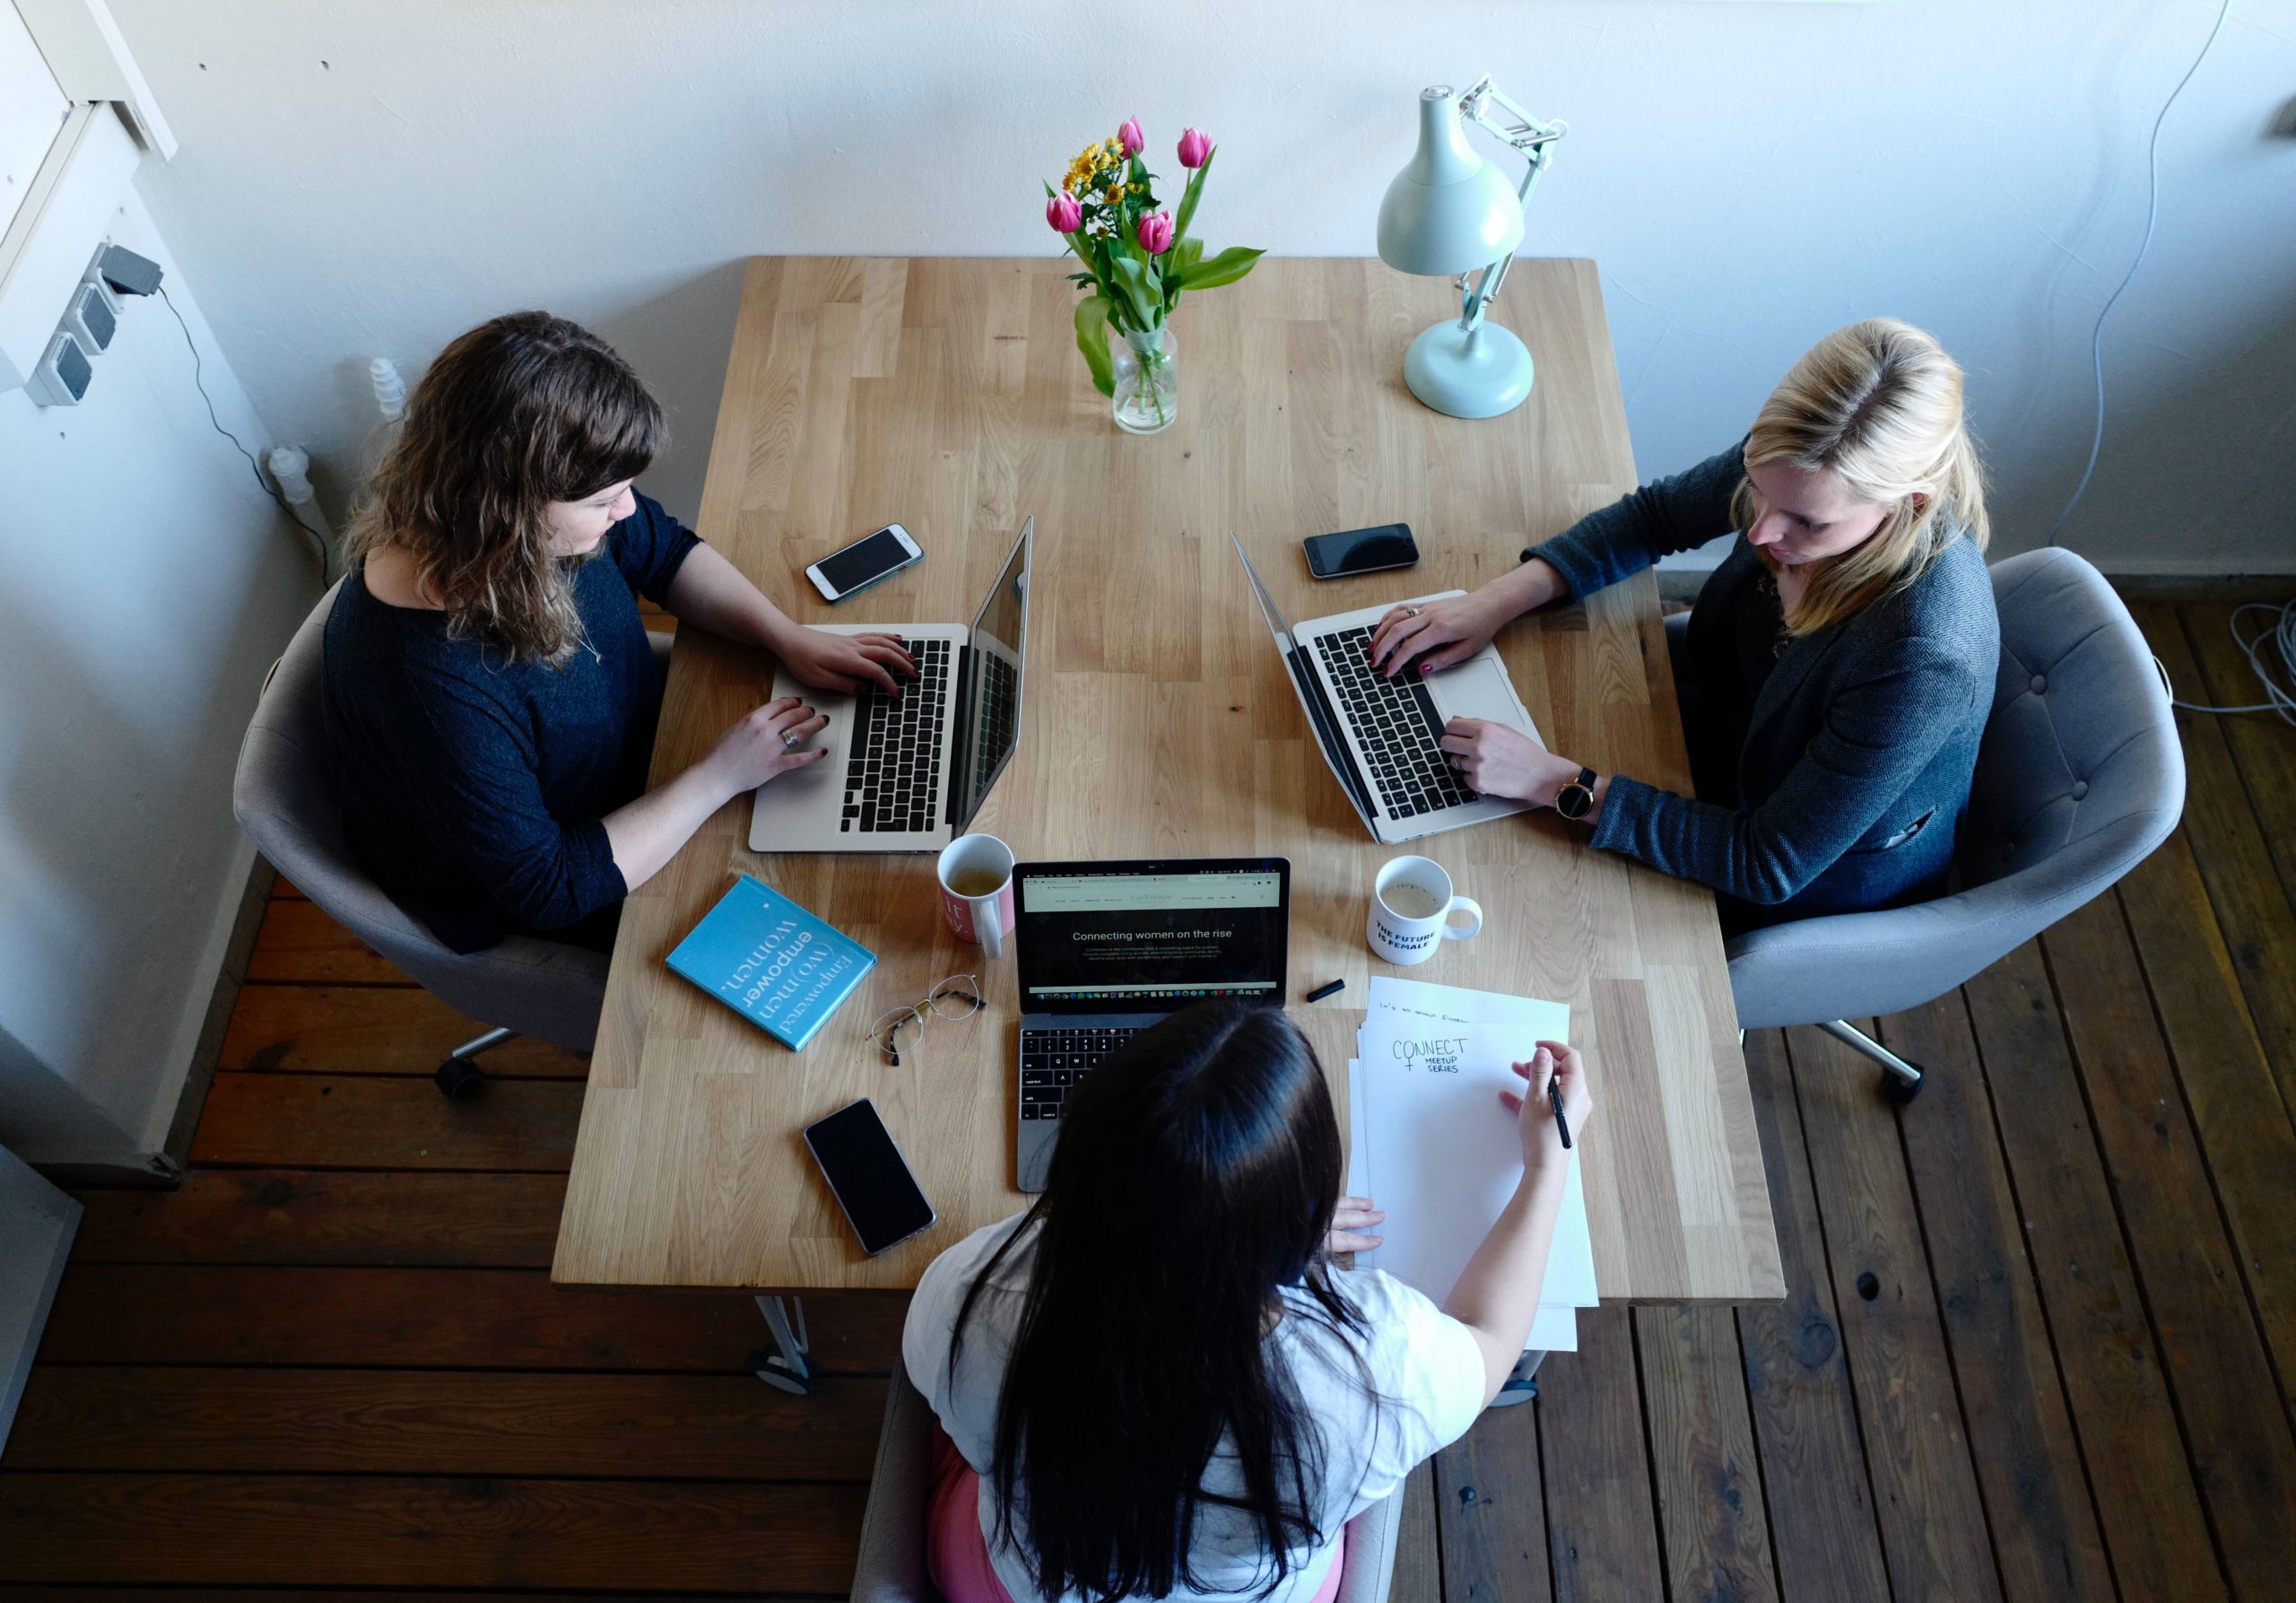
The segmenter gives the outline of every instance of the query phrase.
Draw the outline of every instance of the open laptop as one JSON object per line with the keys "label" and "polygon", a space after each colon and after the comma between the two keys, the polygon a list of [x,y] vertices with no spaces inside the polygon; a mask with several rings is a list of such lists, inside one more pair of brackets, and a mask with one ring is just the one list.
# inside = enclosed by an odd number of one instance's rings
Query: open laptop
{"label": "open laptop", "polygon": [[964,832],[1017,747],[1027,634],[1029,573],[1034,525],[1030,518],[969,629],[956,624],[835,624],[820,626],[838,633],[890,632],[900,635],[919,670],[897,698],[873,684],[854,694],[812,690],[778,671],[770,696],[799,696],[831,719],[819,738],[831,754],[815,763],[778,776],[755,791],[748,845],[757,851],[876,852],[936,850]]}
{"label": "open laptop", "polygon": [[1199,1000],[1222,997],[1281,1006],[1287,971],[1290,863],[1282,858],[1022,863],[1014,868],[1021,1043],[1016,1119],[1018,1185],[1026,1192],[1044,1189],[1065,1095],[1097,1064],[1139,1031]]}
{"label": "open laptop", "polygon": [[1373,836],[1382,843],[1396,843],[1527,810],[1530,803],[1483,797],[1469,789],[1439,745],[1449,718],[1468,717],[1505,724],[1544,745],[1493,647],[1488,644],[1463,663],[1425,676],[1408,667],[1391,679],[1371,668],[1368,644],[1379,620],[1396,605],[1421,605],[1465,593],[1451,590],[1311,620],[1294,628],[1288,624],[1232,531],[1231,540],[1326,761]]}

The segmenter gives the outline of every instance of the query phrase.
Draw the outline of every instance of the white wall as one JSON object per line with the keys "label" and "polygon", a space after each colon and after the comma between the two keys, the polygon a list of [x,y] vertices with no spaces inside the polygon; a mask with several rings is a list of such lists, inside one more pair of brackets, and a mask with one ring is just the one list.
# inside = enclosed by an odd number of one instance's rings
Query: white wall
{"label": "white wall", "polygon": [[[447,337],[491,313],[536,303],[591,323],[621,345],[670,404],[679,439],[651,485],[690,516],[698,496],[743,257],[752,252],[1047,253],[1039,187],[1076,147],[1136,111],[1163,159],[1184,122],[1205,126],[1223,146],[1200,233],[1293,254],[1368,254],[1378,196],[1411,150],[1416,89],[1492,70],[1518,99],[1573,127],[1534,205],[1529,249],[1600,261],[1639,466],[1667,471],[1732,441],[1788,362],[1822,332],[1886,311],[1934,329],[1970,369],[1973,413],[1995,468],[2003,550],[2036,543],[2075,480],[2090,439],[2089,325],[2135,248],[2144,211],[2144,133],[2215,15],[2208,0],[1895,0],[1870,5],[1336,0],[1315,7],[1204,0],[1132,6],[774,0],[395,0],[391,5],[309,7],[263,0],[113,0],[118,19],[184,143],[146,192],[196,274],[262,411],[322,456],[334,497],[349,489],[373,414],[361,369],[377,353],[413,374]],[[2264,135],[2296,81],[2296,0],[2236,0],[2217,48],[2173,114],[2163,144],[2161,237],[2107,335],[2114,409],[2104,465],[2067,542],[2122,571],[2296,571],[2288,464],[2296,457],[2296,143]]]}
{"label": "white wall", "polygon": [[[114,346],[97,360],[91,394],[79,407],[40,409],[21,390],[0,392],[0,587],[8,614],[0,632],[0,1141],[31,1162],[125,1164],[161,1149],[253,857],[230,815],[230,771],[265,671],[317,593],[316,562],[212,424],[194,385],[192,353],[168,309],[155,300],[128,301]],[[201,350],[207,388],[224,423],[258,450],[269,439],[221,353],[182,274],[136,196],[117,216],[112,239],[157,260]]]}

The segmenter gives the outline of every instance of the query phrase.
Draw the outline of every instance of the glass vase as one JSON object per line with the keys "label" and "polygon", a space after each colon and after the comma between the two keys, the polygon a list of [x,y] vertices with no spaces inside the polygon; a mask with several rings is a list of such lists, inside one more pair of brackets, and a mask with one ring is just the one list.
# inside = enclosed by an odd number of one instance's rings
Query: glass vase
{"label": "glass vase", "polygon": [[1112,402],[1114,421],[1121,429],[1139,435],[1161,431],[1176,421],[1178,411],[1177,341],[1169,327],[1144,332],[1125,332],[1122,344],[1113,350],[1114,386]]}

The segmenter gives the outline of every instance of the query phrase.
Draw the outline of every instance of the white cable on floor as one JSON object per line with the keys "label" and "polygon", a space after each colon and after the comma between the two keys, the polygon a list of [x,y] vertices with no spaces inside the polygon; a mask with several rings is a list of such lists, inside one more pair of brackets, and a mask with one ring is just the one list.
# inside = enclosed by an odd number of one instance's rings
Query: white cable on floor
{"label": "white cable on floor", "polygon": [[[2232,707],[2203,706],[2174,700],[2171,689],[2172,706],[2188,711],[2213,714],[2274,712],[2283,721],[2296,727],[2296,597],[2284,604],[2247,603],[2235,608],[2227,623],[2231,633],[2270,699],[2263,703]],[[2259,612],[2277,620],[2252,636],[2243,634],[2240,624],[2244,614]],[[2279,678],[2266,666],[2265,654],[2267,645],[2276,647],[2279,661]]]}
{"label": "white cable on floor", "polygon": [[2161,127],[2169,112],[2207,56],[2229,13],[2230,0],[2222,0],[2217,19],[2200,50],[2156,116],[2148,144],[2148,205],[2144,231],[2137,251],[2125,276],[2097,317],[2092,338],[2092,374],[2095,390],[2095,420],[2092,448],[2084,470],[2072,496],[2048,534],[2045,544],[2055,547],[2059,532],[2085,493],[2100,456],[2105,420],[2105,396],[2101,363],[2101,333],[2107,318],[2133,281],[2148,251],[2158,214],[2157,151]]}

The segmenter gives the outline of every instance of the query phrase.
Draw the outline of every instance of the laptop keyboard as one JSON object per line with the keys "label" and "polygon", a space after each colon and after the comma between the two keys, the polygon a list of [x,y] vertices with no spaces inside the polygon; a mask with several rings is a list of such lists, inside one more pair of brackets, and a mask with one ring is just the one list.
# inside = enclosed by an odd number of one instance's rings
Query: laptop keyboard
{"label": "laptop keyboard", "polygon": [[1089,1028],[1024,1029],[1021,1038],[1022,1085],[1020,1115],[1023,1120],[1058,1119],[1066,1094],[1098,1064],[1137,1032],[1137,1028]]}
{"label": "laptop keyboard", "polygon": [[941,733],[948,697],[946,679],[951,642],[945,640],[903,640],[919,673],[896,698],[874,684],[865,684],[855,699],[855,727],[845,784],[840,832],[915,832],[930,829],[939,822],[935,804],[940,790]]}
{"label": "laptop keyboard", "polygon": [[1016,736],[1015,719],[1018,709],[1018,677],[1013,666],[994,651],[978,652],[986,676],[978,713],[973,771],[976,785],[983,781]]}
{"label": "laptop keyboard", "polygon": [[1475,801],[1478,794],[1468,788],[1439,745],[1445,726],[1427,688],[1415,675],[1389,678],[1371,667],[1368,651],[1373,629],[1368,625],[1317,637],[1313,642],[1332,682],[1338,687],[1343,713],[1357,735],[1386,810],[1394,818],[1402,819]]}

